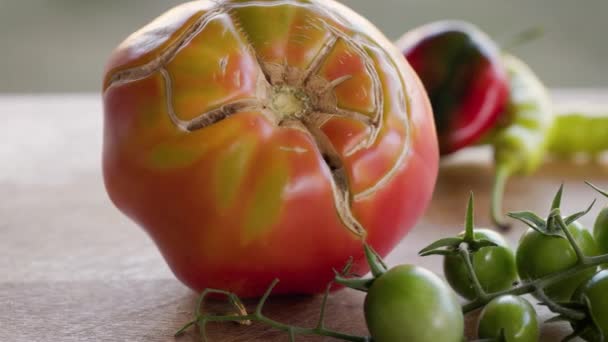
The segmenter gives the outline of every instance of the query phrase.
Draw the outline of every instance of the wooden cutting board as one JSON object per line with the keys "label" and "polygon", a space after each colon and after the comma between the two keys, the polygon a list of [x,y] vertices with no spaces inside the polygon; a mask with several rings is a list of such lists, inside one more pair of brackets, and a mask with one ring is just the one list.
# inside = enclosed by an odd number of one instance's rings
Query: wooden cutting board
{"label": "wooden cutting board", "polygon": [[[191,331],[176,340],[171,335],[191,317],[197,296],[174,279],[155,247],[142,230],[119,213],[111,204],[105,194],[100,173],[101,119],[100,97],[95,95],[57,95],[53,96],[0,96],[0,243],[0,341],[12,342],[51,341],[199,341],[198,333]],[[419,258],[416,254],[420,248],[440,237],[454,235],[462,229],[466,199],[471,189],[476,195],[476,222],[480,225],[490,224],[487,216],[492,173],[489,150],[481,148],[467,151],[443,162],[433,201],[424,218],[388,258],[389,264],[416,263],[441,274],[440,257]],[[601,164],[577,164],[562,162],[549,162],[538,172],[529,178],[514,178],[509,184],[504,207],[509,210],[531,209],[545,215],[554,192],[562,181],[566,184],[563,210],[567,212],[581,209],[597,196],[581,182],[586,179],[608,189],[608,166]],[[344,290],[330,295],[327,316],[327,326],[346,332],[366,334],[362,314],[362,295],[353,291]],[[268,315],[279,320],[305,326],[314,326],[320,303],[319,296],[271,298],[266,308]],[[210,341],[288,341],[286,335],[255,324],[249,327],[225,324],[212,326],[209,332]],[[558,102],[607,102],[608,90],[555,91],[554,96]],[[542,341],[555,341],[567,334],[567,326],[562,324],[544,325]],[[508,235],[513,247],[524,227],[517,225]],[[600,197],[598,206],[582,222],[589,225],[598,209],[608,201]],[[475,327],[475,316],[467,318],[467,330],[470,338]],[[299,341],[323,341],[327,339],[299,337]],[[539,309],[543,319],[549,316],[545,310]],[[220,310],[225,307],[216,303],[213,308]]]}

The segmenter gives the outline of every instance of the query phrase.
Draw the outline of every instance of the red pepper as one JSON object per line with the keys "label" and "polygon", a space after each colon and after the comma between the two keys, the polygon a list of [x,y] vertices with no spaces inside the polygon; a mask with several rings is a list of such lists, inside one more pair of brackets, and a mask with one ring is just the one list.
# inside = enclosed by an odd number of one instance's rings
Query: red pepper
{"label": "red pepper", "polygon": [[468,23],[459,21],[440,21],[428,24],[406,33],[398,40],[397,45],[422,80],[431,100],[442,155],[451,153],[480,141],[482,137],[494,127],[504,110],[508,99],[508,83],[505,69],[501,62],[499,48],[486,34],[476,27]]}

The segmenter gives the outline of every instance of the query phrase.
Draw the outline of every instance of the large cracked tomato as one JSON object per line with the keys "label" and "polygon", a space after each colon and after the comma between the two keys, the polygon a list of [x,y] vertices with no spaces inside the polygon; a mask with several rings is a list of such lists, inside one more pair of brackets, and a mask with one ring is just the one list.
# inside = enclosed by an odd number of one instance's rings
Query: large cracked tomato
{"label": "large cracked tomato", "polygon": [[341,268],[350,256],[355,257],[354,272],[366,272],[361,245],[364,239],[385,256],[414,224],[429,202],[437,174],[438,152],[432,115],[427,96],[417,77],[391,43],[365,19],[334,1],[198,1],[179,5],[126,39],[112,54],[106,73],[103,89],[105,117],[103,165],[106,188],[115,205],[150,234],[176,276],[188,286],[198,291],[208,287],[230,290],[247,297],[260,295],[274,278],[281,279],[276,293],[312,293],[321,291],[333,276],[332,268]]}

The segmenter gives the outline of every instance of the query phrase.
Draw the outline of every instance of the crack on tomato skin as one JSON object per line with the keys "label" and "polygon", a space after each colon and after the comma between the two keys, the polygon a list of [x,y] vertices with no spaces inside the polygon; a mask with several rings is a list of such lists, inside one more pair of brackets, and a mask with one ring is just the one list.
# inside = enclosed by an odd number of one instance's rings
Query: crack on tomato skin
{"label": "crack on tomato skin", "polygon": [[230,116],[244,111],[253,110],[259,110],[260,104],[259,100],[255,99],[243,99],[231,102],[209,111],[205,112],[190,120],[182,120],[175,112],[173,101],[172,79],[169,72],[164,68],[160,68],[159,71],[164,81],[167,110],[168,115],[173,124],[183,131],[190,132],[207,127],[225,119]]}
{"label": "crack on tomato skin", "polygon": [[410,146],[409,139],[407,139],[399,155],[392,168],[383,175],[382,178],[372,185],[364,190],[357,193],[353,196],[354,201],[359,201],[363,200],[372,196],[382,188],[389,182],[391,181],[399,169],[405,162],[410,153]]}
{"label": "crack on tomato skin", "polygon": [[[350,37],[350,39],[344,39],[345,43],[351,47],[359,56],[363,62],[367,73],[371,79],[372,82],[373,100],[374,111],[371,122],[368,126],[369,126],[371,130],[366,140],[363,141],[352,149],[349,154],[353,154],[362,149],[366,149],[372,146],[377,139],[379,133],[382,128],[384,116],[384,96],[382,90],[382,83],[372,59],[367,52],[360,46],[363,46],[362,42],[357,42],[360,44],[355,44],[356,37]],[[334,29],[337,35],[345,35],[345,34]],[[341,110],[337,106],[336,109]]]}
{"label": "crack on tomato skin", "polygon": [[248,50],[252,56],[254,56],[259,71],[264,77],[267,86],[270,87],[272,84],[271,78],[271,74],[265,67],[265,63],[261,59],[259,55],[255,49],[253,44],[247,32],[243,28],[241,22],[235,19],[234,13],[233,9],[237,7],[232,5],[225,2],[221,3],[224,13],[226,13],[230,19],[230,21],[234,26],[237,31],[244,39],[246,43]]}
{"label": "crack on tomato skin", "polygon": [[236,113],[251,110],[256,110],[259,106],[259,101],[252,99],[245,99],[225,104],[218,108],[202,114],[193,119],[188,123],[187,130],[192,131],[199,129],[204,128],[222,120]]}
{"label": "crack on tomato skin", "polygon": [[352,77],[352,75],[344,75],[342,76],[337,78],[333,80],[328,83],[326,89],[323,90],[325,91],[332,91],[338,86],[346,81],[350,80]]}
{"label": "crack on tomato skin", "polygon": [[325,113],[321,112],[314,112],[309,116],[308,120],[319,128],[321,129],[328,121],[332,119],[335,115]]}
{"label": "crack on tomato skin", "polygon": [[222,7],[212,9],[205,13],[181,34],[178,38],[156,57],[145,64],[121,70],[115,70],[110,78],[105,82],[104,91],[106,91],[110,88],[146,78],[150,76],[157,71],[162,68],[175,57],[180,50],[190,42],[205,28],[208,23],[220,15],[224,13]]}
{"label": "crack on tomato skin", "polygon": [[334,117],[345,118],[356,121],[361,123],[367,127],[373,125],[372,119],[367,116],[362,114],[358,112],[346,110],[336,107],[332,109],[331,108],[327,110],[326,114],[324,110],[322,115],[326,115],[329,117]]}
{"label": "crack on tomato skin", "polygon": [[335,206],[338,217],[345,227],[356,236],[363,240],[367,237],[367,232],[363,225],[357,220],[352,211],[352,202],[354,201],[347,175],[343,162],[340,156],[329,139],[321,129],[318,123],[320,117],[327,116],[322,113],[312,113],[302,119],[291,118],[281,122],[280,127],[297,130],[306,134],[312,139],[314,146],[321,157],[325,166],[328,170],[331,176],[329,180],[332,192],[333,201]]}
{"label": "crack on tomato skin", "polygon": [[323,22],[323,24],[332,34],[327,41],[326,40],[317,54],[308,66],[302,75],[296,86],[305,86],[313,75],[317,75],[320,68],[327,59],[339,41],[338,37],[334,35],[327,24]]}
{"label": "crack on tomato skin", "polygon": [[322,157],[325,165],[328,168],[331,175],[330,182],[334,203],[339,218],[346,228],[361,239],[366,240],[367,232],[363,225],[357,220],[352,211],[352,204],[353,198],[350,190],[350,186],[345,168],[341,158],[328,138],[319,127],[309,120],[305,119],[301,121],[301,123],[315,143],[315,146]]}
{"label": "crack on tomato skin", "polygon": [[[399,91],[399,102],[404,104],[405,117],[398,117],[404,126],[405,128],[404,141],[401,147],[401,151],[397,159],[390,170],[385,173],[383,177],[371,186],[353,195],[354,201],[361,201],[372,196],[389,182],[391,181],[398,171],[405,163],[412,151],[412,134],[409,120],[409,116],[413,111],[411,93],[407,94],[407,86],[404,81],[403,77],[398,77],[397,80],[402,91]],[[386,51],[385,51],[377,46],[369,49],[376,49],[386,60],[395,73],[399,74],[399,67]]]}
{"label": "crack on tomato skin", "polygon": [[188,122],[179,118],[175,112],[173,103],[173,99],[172,80],[170,75],[168,71],[163,67],[158,70],[159,71],[164,82],[165,97],[166,103],[166,107],[167,113],[172,123],[178,128],[183,131],[188,131]]}

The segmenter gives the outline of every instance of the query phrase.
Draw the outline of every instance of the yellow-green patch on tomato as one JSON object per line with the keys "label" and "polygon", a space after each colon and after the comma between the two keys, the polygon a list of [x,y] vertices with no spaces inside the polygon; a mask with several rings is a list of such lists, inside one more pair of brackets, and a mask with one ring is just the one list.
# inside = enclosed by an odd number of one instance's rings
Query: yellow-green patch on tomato
{"label": "yellow-green patch on tomato", "polygon": [[234,205],[237,200],[239,188],[243,186],[244,179],[251,166],[251,162],[255,151],[256,144],[256,140],[251,137],[244,136],[239,140],[228,150],[220,156],[216,166],[215,175],[216,179],[215,184],[215,189],[217,201],[217,205],[220,210],[229,208]]}
{"label": "yellow-green patch on tomato", "polygon": [[288,180],[288,170],[284,160],[277,160],[274,165],[270,166],[254,187],[253,194],[250,205],[245,214],[246,222],[244,229],[242,241],[246,243],[254,239],[259,237],[269,230],[275,224],[279,217],[282,203],[283,190]]}

